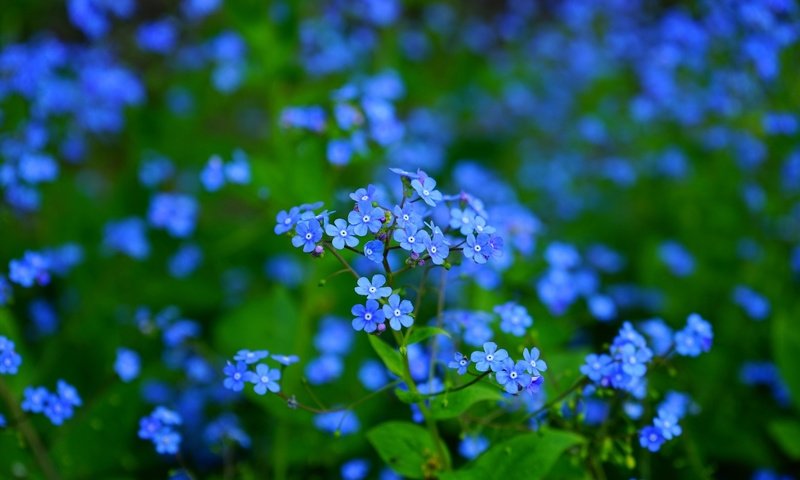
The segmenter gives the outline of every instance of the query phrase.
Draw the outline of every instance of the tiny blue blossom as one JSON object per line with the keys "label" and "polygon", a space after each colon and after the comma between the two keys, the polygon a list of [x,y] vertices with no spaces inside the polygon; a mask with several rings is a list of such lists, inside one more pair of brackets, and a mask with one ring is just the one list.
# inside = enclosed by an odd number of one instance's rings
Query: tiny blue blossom
{"label": "tiny blue blossom", "polygon": [[466,356],[459,352],[454,353],[454,360],[448,363],[448,368],[455,369],[460,376],[466,374],[470,361]]}
{"label": "tiny blue blossom", "polygon": [[241,349],[243,350],[239,350],[233,358],[239,362],[243,362],[246,364],[253,364],[269,356],[269,352],[266,350],[260,350],[252,351],[245,349]]}
{"label": "tiny blue blossom", "polygon": [[127,383],[138,377],[141,365],[141,360],[139,354],[132,350],[124,348],[118,348],[116,358],[114,365],[114,370],[123,382]]}
{"label": "tiny blue blossom", "polygon": [[526,365],[526,369],[528,373],[535,377],[542,376],[541,372],[546,371],[548,367],[545,361],[539,358],[540,356],[540,352],[538,348],[534,347],[529,350],[526,347],[523,351],[523,355]]}
{"label": "tiny blue blossom", "polygon": [[226,377],[223,383],[225,388],[238,392],[243,390],[246,375],[248,372],[247,364],[241,361],[237,361],[235,365],[229,361],[222,371]]}
{"label": "tiny blue blossom", "polygon": [[484,352],[477,351],[473,352],[470,357],[471,361],[475,363],[477,371],[485,372],[490,369],[496,373],[502,366],[504,360],[508,358],[508,352],[504,349],[497,350],[497,344],[493,342],[486,342],[483,346]]}
{"label": "tiny blue blossom", "polygon": [[379,264],[383,261],[384,247],[384,243],[379,240],[373,240],[366,243],[364,247],[364,253],[365,257],[374,262]]}
{"label": "tiny blue blossom", "polygon": [[435,189],[436,185],[436,181],[430,177],[425,177],[424,179],[418,178],[411,181],[411,186],[425,203],[432,207],[436,206],[436,203],[442,201],[442,193]]}
{"label": "tiny blue blossom", "polygon": [[274,393],[280,392],[280,387],[276,380],[281,380],[281,372],[277,369],[271,369],[265,364],[258,364],[255,368],[255,372],[247,372],[246,376],[246,380],[254,384],[254,391],[260,395],[264,395],[268,390]]}
{"label": "tiny blue blossom", "polygon": [[389,320],[390,327],[394,330],[401,330],[401,325],[408,328],[412,326],[414,322],[414,318],[410,315],[413,311],[413,304],[408,300],[401,300],[400,295],[394,294],[389,297],[387,304],[383,305],[383,311],[385,318]]}
{"label": "tiny blue blossom", "polygon": [[378,300],[384,297],[389,297],[392,293],[391,287],[385,286],[386,282],[385,276],[381,274],[377,274],[373,276],[371,281],[365,277],[358,278],[357,285],[355,288],[355,293],[365,296],[371,300]]}
{"label": "tiny blue blossom", "polygon": [[315,249],[317,242],[321,240],[323,233],[322,228],[316,219],[299,221],[295,230],[296,234],[292,239],[292,245],[298,248],[302,246],[305,253],[311,252]]}
{"label": "tiny blue blossom", "polygon": [[333,238],[331,242],[334,247],[341,250],[345,248],[345,246],[354,247],[358,244],[359,240],[354,234],[353,227],[347,223],[344,219],[336,219],[332,224],[325,225],[325,233]]}
{"label": "tiny blue blossom", "polygon": [[355,317],[352,322],[353,328],[357,331],[363,330],[368,333],[373,332],[378,329],[378,325],[384,323],[384,313],[380,308],[380,304],[375,300],[367,300],[366,305],[356,304],[351,310],[351,312]]}

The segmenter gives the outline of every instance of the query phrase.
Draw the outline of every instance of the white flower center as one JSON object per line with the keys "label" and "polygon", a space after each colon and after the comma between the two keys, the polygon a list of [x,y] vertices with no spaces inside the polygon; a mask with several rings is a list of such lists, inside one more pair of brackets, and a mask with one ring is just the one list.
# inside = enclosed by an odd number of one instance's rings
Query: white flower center
{"label": "white flower center", "polygon": [[405,221],[409,221],[410,220],[410,216],[408,214],[404,214],[402,217]]}
{"label": "white flower center", "polygon": [[369,292],[371,293],[375,293],[377,289],[375,288],[377,287],[371,286],[369,288]]}
{"label": "white flower center", "polygon": [[425,196],[429,196],[430,194],[430,192],[428,190],[424,189],[423,191],[423,195]]}
{"label": "white flower center", "polygon": [[480,252],[481,250],[481,246],[479,245],[475,245],[474,247],[474,251],[476,252]]}
{"label": "white flower center", "polygon": [[283,223],[286,225],[292,224],[291,223],[291,217],[287,217],[284,221]]}
{"label": "white flower center", "polygon": [[306,240],[311,240],[313,236],[310,232],[308,233],[306,233],[305,236]]}
{"label": "white flower center", "polygon": [[268,376],[264,375],[263,377],[262,375],[260,379],[261,383],[268,383],[269,381],[269,380]]}
{"label": "white flower center", "polygon": [[490,362],[494,360],[493,354],[487,354],[485,358],[486,358],[486,360]]}
{"label": "white flower center", "polygon": [[365,223],[368,223],[370,220],[370,216],[368,215],[366,215],[362,217],[362,221]]}
{"label": "white flower center", "polygon": [[415,237],[413,236],[409,236],[408,239],[408,243],[414,243],[415,241]]}
{"label": "white flower center", "polygon": [[436,246],[432,246],[430,250],[432,251],[430,252],[434,254],[437,253],[437,248]]}
{"label": "white flower center", "polygon": [[373,250],[368,248],[365,251],[367,255],[367,256],[371,256],[373,254]]}
{"label": "white flower center", "polygon": [[340,236],[342,237],[346,237],[347,235],[347,231],[345,230],[341,230],[340,232]]}
{"label": "white flower center", "polygon": [[399,309],[395,309],[393,313],[395,317],[398,317],[402,315],[402,313]]}
{"label": "white flower center", "polygon": [[364,194],[366,195],[362,195],[361,200],[364,201],[365,201],[369,199],[368,195]]}
{"label": "white flower center", "polygon": [[511,379],[516,379],[518,375],[516,372],[511,372],[510,375],[509,375]]}
{"label": "white flower center", "polygon": [[467,360],[465,359],[461,359],[459,363],[463,366],[467,365]]}
{"label": "white flower center", "polygon": [[468,224],[470,220],[469,219],[467,216],[463,216],[462,219],[462,223],[464,224]]}
{"label": "white flower center", "polygon": [[241,378],[241,374],[237,372],[233,375],[233,377],[235,380],[239,380]]}
{"label": "white flower center", "polygon": [[372,317],[372,313],[365,313],[364,318],[367,321],[371,321]]}

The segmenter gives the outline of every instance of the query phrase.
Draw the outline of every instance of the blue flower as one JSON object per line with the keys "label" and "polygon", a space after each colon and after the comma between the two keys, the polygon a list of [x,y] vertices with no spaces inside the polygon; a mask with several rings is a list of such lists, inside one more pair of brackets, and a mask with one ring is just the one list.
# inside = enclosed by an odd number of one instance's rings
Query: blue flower
{"label": "blue flower", "polygon": [[177,39],[177,32],[175,24],[167,19],[141,24],[136,31],[137,45],[143,50],[163,54],[169,53],[175,46]]}
{"label": "blue flower", "polygon": [[138,377],[141,365],[140,356],[135,351],[125,348],[118,348],[114,367],[115,371],[122,381],[126,383],[131,381]]}
{"label": "blue flower", "polygon": [[373,240],[366,243],[364,247],[364,255],[370,260],[378,264],[382,263],[384,251],[384,243],[379,240]]}
{"label": "blue flower", "polygon": [[433,178],[427,176],[423,178],[421,177],[411,181],[411,186],[425,203],[432,207],[436,206],[436,202],[442,201],[442,194],[437,190],[435,190],[436,182]]}
{"label": "blue flower", "polygon": [[466,459],[471,460],[475,458],[489,448],[489,441],[484,436],[477,434],[472,434],[470,435],[466,435],[459,444],[458,452]]}
{"label": "blue flower", "polygon": [[399,242],[402,249],[415,253],[421,253],[426,250],[425,239],[428,235],[424,230],[417,230],[413,225],[409,225],[404,229],[398,229],[394,231],[393,237],[395,241]]}
{"label": "blue flower", "polygon": [[473,233],[475,229],[475,224],[476,216],[474,211],[468,207],[462,209],[454,208],[450,210],[450,227],[456,229],[460,229],[460,233],[463,235],[467,235]]}
{"label": "blue flower", "polygon": [[595,354],[588,354],[583,365],[579,368],[581,372],[594,382],[598,382],[610,373],[608,367],[612,364],[612,359],[609,355],[603,354],[599,355]]}
{"label": "blue flower", "polygon": [[382,226],[385,215],[383,209],[377,207],[373,207],[371,203],[367,202],[359,202],[356,210],[351,211],[348,215],[348,222],[354,226],[353,232],[359,236],[365,236],[369,232],[375,233],[379,231]]}
{"label": "blue flower", "polygon": [[615,353],[615,357],[621,361],[623,371],[627,374],[636,377],[641,377],[645,375],[647,369],[646,364],[652,357],[651,352],[646,348],[637,349],[633,344],[629,343],[620,347]]}
{"label": "blue flower", "polygon": [[167,455],[172,455],[177,454],[180,448],[181,439],[181,435],[177,432],[171,430],[159,432],[153,440],[157,453]]}
{"label": "blue flower", "polygon": [[192,274],[200,265],[203,260],[203,253],[200,247],[195,244],[190,243],[181,246],[177,252],[168,260],[168,269],[171,275],[176,278],[185,278]]}
{"label": "blue flower", "polygon": [[286,366],[290,366],[296,363],[301,359],[296,355],[292,355],[272,354],[271,358],[282,365]]}
{"label": "blue flower", "polygon": [[426,235],[423,238],[423,243],[433,263],[437,265],[442,265],[449,254],[449,245],[443,234],[437,228],[433,236],[433,237]]}
{"label": "blue flower", "polygon": [[0,374],[7,374],[12,375],[17,373],[18,369],[22,362],[22,358],[15,350],[15,346],[14,342],[3,336],[0,336]]}
{"label": "blue flower", "polygon": [[540,356],[540,352],[538,348],[534,347],[529,350],[526,347],[523,351],[523,356],[525,360],[527,372],[535,377],[541,376],[541,372],[547,371],[547,365],[545,361],[539,358]]}
{"label": "blue flower", "polygon": [[276,218],[277,225],[273,228],[276,235],[281,235],[290,231],[300,219],[300,210],[298,207],[294,207],[287,211],[280,211]]}
{"label": "blue flower", "polygon": [[248,371],[247,364],[242,361],[239,361],[235,364],[228,362],[223,371],[226,377],[223,383],[225,388],[238,392],[244,390],[244,384]]}
{"label": "blue flower", "polygon": [[355,247],[359,241],[354,235],[353,227],[349,225],[344,219],[337,219],[332,223],[325,226],[325,233],[333,238],[332,243],[334,247],[341,250],[346,246]]}
{"label": "blue flower", "polygon": [[407,202],[402,208],[399,206],[395,206],[393,212],[397,226],[402,229],[409,227],[416,229],[421,228],[423,223],[421,215],[417,212],[413,203]]}
{"label": "blue flower", "polygon": [[243,349],[238,351],[234,357],[233,356],[234,360],[248,364],[253,364],[269,356],[269,352],[266,350],[260,350],[252,351],[245,349]]}
{"label": "blue flower", "polygon": [[314,419],[314,425],[320,430],[332,433],[337,432],[342,435],[351,434],[357,432],[360,428],[360,423],[357,416],[351,410],[342,410],[333,412],[318,414]]}
{"label": "blue flower", "polygon": [[45,403],[49,395],[49,393],[47,389],[43,387],[26,387],[23,393],[23,400],[21,406],[22,410],[26,412],[37,413],[41,413],[44,411]]}
{"label": "blue flower", "polygon": [[658,416],[654,420],[654,426],[659,429],[660,432],[664,439],[669,440],[680,435],[683,432],[679,424],[678,426],[678,419],[674,414],[669,411],[661,408],[658,412]]}
{"label": "blue flower", "polygon": [[497,350],[497,344],[493,342],[486,342],[483,346],[484,352],[477,351],[473,352],[470,357],[471,361],[475,363],[477,371],[486,372],[491,368],[492,371],[497,372],[502,366],[503,361],[508,358],[508,352],[504,349]]}
{"label": "blue flower", "polygon": [[232,160],[229,163],[225,165],[225,175],[229,182],[236,184],[244,185],[249,183],[251,179],[251,175],[250,166],[247,155],[244,151],[238,149],[233,152]]}
{"label": "blue flower", "polygon": [[49,262],[45,256],[37,252],[30,251],[26,251],[22,259],[14,259],[9,262],[9,273],[8,278],[13,282],[27,288],[32,287],[35,283],[41,286],[49,284],[50,278],[49,269],[50,267]]}
{"label": "blue flower", "polygon": [[709,351],[711,347],[713,339],[713,333],[711,325],[698,314],[692,313],[687,320],[687,325],[680,331],[675,334],[675,347],[678,354],[686,356],[697,356],[701,353]]}
{"label": "blue flower", "polygon": [[351,142],[345,139],[333,139],[328,142],[326,152],[328,161],[333,165],[347,165],[350,161],[353,154],[353,148]]}
{"label": "blue flower", "polygon": [[369,299],[364,306],[359,304],[352,307],[351,312],[355,317],[352,322],[353,328],[357,331],[363,330],[368,333],[374,332],[378,327],[379,324],[383,324],[384,320],[384,314],[380,307],[379,303],[375,300]]}
{"label": "blue flower", "polygon": [[73,406],[58,395],[50,393],[46,396],[43,412],[54,425],[61,425],[66,420],[72,417],[74,412]]}
{"label": "blue flower", "polygon": [[392,293],[391,287],[384,287],[386,280],[385,276],[381,274],[377,274],[373,276],[371,281],[365,277],[359,278],[357,282],[358,286],[355,289],[355,293],[365,296],[371,300],[378,300],[384,297],[389,297]]}
{"label": "blue flower", "polygon": [[213,155],[200,173],[200,179],[206,191],[211,192],[215,192],[224,186],[225,182],[224,166],[222,158],[217,155]]}
{"label": "blue flower", "polygon": [[298,248],[302,246],[305,253],[311,252],[315,250],[316,244],[322,237],[323,233],[322,229],[319,223],[316,219],[311,219],[298,222],[295,231],[296,235],[292,239],[293,246]]}
{"label": "blue flower", "polygon": [[104,248],[122,253],[134,259],[139,260],[146,258],[149,254],[150,250],[150,246],[146,234],[146,225],[144,221],[135,217],[131,217],[117,221],[109,222],[104,226]]}
{"label": "blue flower", "polygon": [[455,369],[459,375],[463,375],[467,372],[470,361],[466,356],[459,352],[454,353],[454,360],[448,363],[448,368]]}
{"label": "blue flower", "polygon": [[334,354],[326,354],[318,358],[313,359],[307,363],[304,371],[309,382],[313,385],[318,385],[331,382],[337,379],[341,376],[343,369],[343,363],[341,357]]}
{"label": "blue flower", "polygon": [[463,250],[463,253],[465,257],[472,260],[476,263],[481,264],[486,263],[492,252],[489,242],[490,236],[484,233],[476,236],[472,234],[467,236],[466,245]]}
{"label": "blue flower", "polygon": [[377,200],[377,190],[375,186],[370,184],[365,188],[360,188],[353,192],[348,195],[354,201],[358,203],[366,202],[370,203]]}
{"label": "blue flower", "polygon": [[364,387],[370,391],[374,391],[379,389],[388,383],[389,379],[387,371],[382,362],[370,359],[365,361],[360,368],[358,373],[358,377]]}
{"label": "blue flower", "polygon": [[389,320],[390,327],[394,330],[401,330],[401,325],[408,328],[412,326],[414,322],[413,318],[410,314],[413,310],[413,304],[408,300],[401,300],[399,295],[394,294],[389,297],[387,304],[382,307],[385,318]]}
{"label": "blue flower", "polygon": [[526,329],[533,325],[533,320],[524,307],[514,302],[508,302],[493,309],[501,318],[501,322],[500,329],[504,332],[520,337],[525,335]]}
{"label": "blue flower", "polygon": [[515,362],[510,358],[506,357],[502,362],[501,366],[496,372],[495,377],[498,383],[505,388],[506,392],[511,394],[515,394],[524,389],[531,383],[532,377],[527,372],[528,363],[521,361]]}
{"label": "blue flower", "polygon": [[657,452],[665,441],[663,436],[658,428],[651,426],[646,426],[640,432],[640,445],[652,452]]}
{"label": "blue flower", "polygon": [[192,197],[188,195],[173,193],[163,193],[153,196],[148,213],[148,219],[151,225],[158,228],[164,228],[171,235],[175,237],[182,238],[187,237],[192,234],[195,228],[198,206],[197,201]]}
{"label": "blue flower", "polygon": [[82,405],[82,401],[76,389],[72,386],[62,380],[58,380],[57,385],[57,392],[59,396],[63,401],[72,406],[77,407]]}
{"label": "blue flower", "polygon": [[255,369],[255,372],[247,372],[246,376],[246,380],[254,384],[254,391],[260,395],[264,395],[268,390],[274,393],[280,392],[280,387],[276,380],[281,380],[281,372],[276,369],[271,369],[265,364],[258,364]]}
{"label": "blue flower", "polygon": [[369,472],[369,462],[363,459],[352,459],[341,466],[341,475],[343,480],[363,480]]}

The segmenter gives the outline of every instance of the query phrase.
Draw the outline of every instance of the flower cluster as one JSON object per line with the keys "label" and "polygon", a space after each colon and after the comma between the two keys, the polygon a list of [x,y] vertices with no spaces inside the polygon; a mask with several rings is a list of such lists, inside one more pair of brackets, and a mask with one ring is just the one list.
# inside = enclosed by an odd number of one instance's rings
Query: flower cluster
{"label": "flower cluster", "polygon": [[23,400],[21,405],[22,411],[33,413],[42,413],[55,425],[60,425],[66,420],[72,417],[74,413],[74,408],[78,407],[82,405],[82,401],[76,389],[65,381],[58,380],[56,392],[50,392],[44,387],[27,387],[23,393]]}
{"label": "flower cluster", "polygon": [[[223,371],[226,377],[224,381],[225,388],[238,392],[243,390],[246,382],[254,384],[254,392],[262,396],[268,391],[275,393],[280,392],[280,386],[278,382],[281,378],[282,369],[299,361],[299,357],[292,355],[278,355],[274,354],[270,357],[269,351],[264,350],[241,350],[233,357],[234,363],[229,361]],[[282,365],[280,369],[272,369],[265,363],[257,363],[268,357]],[[255,364],[252,371],[250,366]]]}
{"label": "flower cluster", "polygon": [[475,369],[479,372],[487,373],[491,371],[494,375],[496,382],[510,394],[517,394],[524,391],[532,394],[537,393],[544,381],[542,373],[547,370],[547,363],[540,358],[540,351],[536,347],[523,349],[523,359],[516,361],[510,358],[506,349],[497,349],[497,344],[493,342],[486,342],[483,346],[483,351],[473,351],[469,358],[459,352],[455,353],[454,360],[449,363],[448,367],[456,370],[459,375],[465,374],[471,362],[475,364]]}
{"label": "flower cluster", "polygon": [[18,369],[22,362],[22,358],[15,350],[15,346],[14,342],[4,336],[0,336],[0,374],[13,375],[17,373]]}
{"label": "flower cluster", "polygon": [[214,192],[222,188],[226,183],[237,184],[248,184],[251,178],[250,165],[246,153],[241,150],[236,150],[231,161],[226,164],[219,155],[213,155],[209,160],[200,174],[200,180],[204,188],[209,192]]}
{"label": "flower cluster", "polygon": [[138,435],[141,440],[149,440],[154,444],[156,451],[160,454],[178,454],[182,438],[181,434],[175,428],[182,424],[182,418],[178,413],[163,406],[157,406],[152,413],[140,419]]}
{"label": "flower cluster", "polygon": [[[407,264],[422,265],[428,260],[437,265],[444,265],[455,251],[463,251],[463,257],[479,264],[502,254],[503,241],[487,223],[487,215],[481,202],[468,194],[446,196],[436,189],[437,182],[421,170],[413,173],[397,169],[391,169],[403,178],[403,197],[398,204],[388,205],[384,203],[386,194],[371,184],[350,194],[354,206],[345,219],[330,220],[331,212],[313,213],[323,204],[307,204],[278,213],[275,234],[292,233],[292,244],[307,253],[321,254],[326,244],[336,249],[356,249],[362,239],[366,240],[361,254],[378,264],[387,259],[390,251],[399,248],[407,252]],[[430,217],[439,205],[449,206],[444,212],[446,227],[437,226]]]}
{"label": "flower cluster", "polygon": [[690,402],[687,397],[676,393],[672,393],[658,406],[657,416],[653,421],[652,425],[646,426],[639,431],[639,440],[642,447],[647,449],[652,452],[658,451],[665,442],[681,435],[682,429],[678,422],[688,413]]}

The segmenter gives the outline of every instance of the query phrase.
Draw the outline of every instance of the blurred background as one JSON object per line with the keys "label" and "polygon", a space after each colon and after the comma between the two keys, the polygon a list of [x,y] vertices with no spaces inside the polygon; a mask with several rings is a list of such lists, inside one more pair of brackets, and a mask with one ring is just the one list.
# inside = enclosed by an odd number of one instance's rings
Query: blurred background
{"label": "blurred background", "polygon": [[[446,273],[446,312],[485,311],[512,299],[526,307],[535,322],[527,337],[551,364],[546,395],[552,398],[575,379],[587,353],[605,350],[626,319],[639,325],[656,318],[675,330],[695,311],[714,325],[712,352],[695,359],[678,359],[653,374],[646,398],[623,405],[608,399],[567,402],[550,422],[587,437],[587,446],[564,454],[544,478],[792,478],[800,472],[800,328],[800,180],[798,54],[800,7],[792,0],[647,1],[643,0],[477,1],[323,0],[319,2],[235,0],[32,0],[2,5],[0,24],[0,334],[13,341],[22,361],[17,374],[0,376],[6,397],[0,407],[0,478],[42,478],[41,467],[20,422],[36,429],[44,451],[63,478],[392,478],[364,433],[386,419],[411,420],[412,411],[389,392],[363,404],[343,421],[292,410],[279,398],[225,390],[222,369],[240,348],[298,355],[300,362],[285,369],[282,390],[308,403],[307,384],[329,404],[346,405],[387,384],[389,377],[365,337],[349,328],[353,280],[331,275],[341,267],[330,258],[313,259],[273,232],[277,212],[317,200],[339,213],[352,209],[349,193],[370,183],[397,192],[401,181],[388,167],[427,171],[447,193],[467,192],[481,199],[507,242],[504,258],[484,269],[461,266]],[[653,417],[652,405],[671,390],[691,397],[682,436],[650,455],[631,432]],[[31,385],[55,389],[60,378],[77,388],[83,403],[59,427],[40,414],[21,421],[15,409]],[[471,415],[442,423],[457,468],[476,455],[468,440],[480,437],[491,445],[509,434],[472,421],[498,406],[482,404]],[[180,413],[180,455],[160,455],[138,435],[141,420],[160,404]],[[429,294],[416,321],[424,325],[436,315],[436,297]],[[572,255],[567,269],[557,269],[547,251]],[[418,348],[423,372],[437,353]],[[37,254],[50,266],[37,271]]]}

